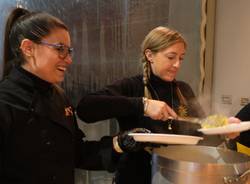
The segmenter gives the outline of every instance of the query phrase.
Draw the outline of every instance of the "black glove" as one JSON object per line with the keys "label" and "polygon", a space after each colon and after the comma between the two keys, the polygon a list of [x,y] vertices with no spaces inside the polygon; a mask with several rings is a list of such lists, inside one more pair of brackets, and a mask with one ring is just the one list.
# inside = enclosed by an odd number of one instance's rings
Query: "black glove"
{"label": "black glove", "polygon": [[133,133],[150,133],[150,131],[144,128],[136,128],[129,131],[121,132],[118,136],[117,140],[119,147],[123,150],[121,151],[128,152],[135,152],[141,150],[145,147],[145,144],[141,142],[136,142],[133,137],[128,135],[128,134]]}

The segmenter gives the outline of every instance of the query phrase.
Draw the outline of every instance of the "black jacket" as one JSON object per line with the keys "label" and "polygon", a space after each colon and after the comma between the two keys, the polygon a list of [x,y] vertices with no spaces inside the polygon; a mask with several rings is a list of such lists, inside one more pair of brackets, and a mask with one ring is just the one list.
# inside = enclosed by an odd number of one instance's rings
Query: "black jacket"
{"label": "black jacket", "polygon": [[[141,75],[117,81],[113,84],[106,87],[102,90],[85,96],[81,99],[77,108],[77,114],[84,122],[93,122],[110,118],[117,118],[121,130],[127,130],[132,128],[141,127],[149,129],[153,132],[160,133],[168,133],[183,134],[198,135],[197,129],[198,127],[190,124],[176,121],[168,122],[156,121],[144,116],[142,98],[144,95],[144,89],[142,77]],[[158,99],[166,102],[177,111],[180,106],[180,101],[177,95],[177,85],[187,101],[187,116],[204,117],[205,115],[201,107],[195,98],[195,96],[190,86],[185,83],[180,81],[166,82],[151,74],[150,82],[148,87],[152,95],[153,99]],[[144,151],[142,151],[135,153],[131,153],[123,156],[119,165],[119,169],[117,171],[117,184],[147,184],[151,183],[151,164],[150,166],[151,155]],[[168,129],[170,124],[171,124],[172,130]]]}
{"label": "black jacket", "polygon": [[[234,149],[236,150],[236,142],[238,142],[244,145],[245,146],[250,148],[250,130],[243,132],[240,133],[240,137],[239,135],[235,140],[230,141],[230,146]],[[239,111],[236,116],[238,118],[242,121],[250,121],[250,103],[248,104]]]}
{"label": "black jacket", "polygon": [[112,148],[112,137],[105,137],[99,142],[95,141],[85,142],[82,139],[84,136],[83,132],[78,128],[73,109],[64,94],[61,88],[44,81],[21,68],[15,68],[6,79],[0,83],[0,174],[0,184],[47,184],[51,183],[60,184],[74,184],[74,168],[79,168],[95,170],[101,170],[105,169],[110,170],[114,169],[114,164],[119,155],[114,152]]}

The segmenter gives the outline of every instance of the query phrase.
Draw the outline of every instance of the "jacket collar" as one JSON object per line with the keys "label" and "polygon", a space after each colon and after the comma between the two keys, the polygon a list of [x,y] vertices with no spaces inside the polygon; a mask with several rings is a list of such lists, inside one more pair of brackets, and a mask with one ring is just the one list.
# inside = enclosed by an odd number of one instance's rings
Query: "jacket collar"
{"label": "jacket collar", "polygon": [[172,81],[165,81],[160,78],[159,77],[155,75],[151,72],[149,81],[152,86],[159,86],[157,87],[161,86],[165,88],[170,88],[171,84],[172,84],[175,89],[176,85],[176,81],[175,79]]}
{"label": "jacket collar", "polygon": [[22,85],[23,86],[28,90],[34,91],[32,90],[38,90],[44,92],[50,91],[53,85],[54,84],[48,83],[50,82],[45,81],[33,74],[26,70],[21,67],[14,67],[9,76],[9,78],[17,83]]}
{"label": "jacket collar", "polygon": [[[73,130],[73,125],[71,124],[74,120],[73,110],[67,100],[63,90],[55,85],[43,80],[29,72],[20,67],[17,67],[12,69],[12,70],[8,76],[7,79],[11,80],[14,86],[10,88],[8,87],[6,93],[8,97],[6,98],[5,102],[14,107],[18,106],[18,109],[28,111],[31,113],[40,117],[52,120],[52,121],[65,127],[72,132]],[[68,112],[69,108],[71,108],[72,112]],[[70,117],[66,115],[70,113]]]}

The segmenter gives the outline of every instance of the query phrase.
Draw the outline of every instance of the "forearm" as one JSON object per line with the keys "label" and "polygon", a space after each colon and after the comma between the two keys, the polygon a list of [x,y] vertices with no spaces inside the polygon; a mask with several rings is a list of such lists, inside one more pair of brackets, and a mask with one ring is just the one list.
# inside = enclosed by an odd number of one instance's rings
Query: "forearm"
{"label": "forearm", "polygon": [[136,114],[139,115],[139,114],[143,115],[143,107],[142,98],[140,97],[131,97],[119,96],[97,95],[88,95],[83,98],[79,103],[77,109],[77,114],[80,119],[86,122],[93,122],[111,118],[120,117]]}
{"label": "forearm", "polygon": [[78,159],[77,167],[80,168],[90,170],[106,170],[110,172],[112,172],[116,169],[117,163],[121,154],[114,150],[113,137],[108,136],[104,136],[100,141],[87,141],[82,144],[85,144],[81,146],[81,150],[80,159]]}

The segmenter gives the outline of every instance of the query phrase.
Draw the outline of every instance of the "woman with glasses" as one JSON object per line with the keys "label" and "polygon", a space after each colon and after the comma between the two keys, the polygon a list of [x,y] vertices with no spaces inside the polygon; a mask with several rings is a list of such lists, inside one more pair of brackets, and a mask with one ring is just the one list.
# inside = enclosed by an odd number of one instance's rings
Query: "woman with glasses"
{"label": "woman with glasses", "polygon": [[[71,54],[73,50],[68,29],[64,23],[55,17],[43,12],[30,12],[20,8],[16,8],[10,15],[8,19],[5,34],[4,57],[4,78],[0,84],[0,184],[47,184],[51,183],[64,184],[74,184],[74,168],[79,168],[95,170],[107,170],[112,171],[122,152],[125,151],[129,152],[139,149],[140,145],[135,142],[132,137],[128,136],[128,132],[122,133],[114,137],[104,137],[99,141],[83,141],[84,133],[78,128],[73,108],[58,84],[63,81],[65,73],[72,62]],[[145,132],[147,130],[142,129],[133,131]]]}
{"label": "woman with glasses", "polygon": [[[122,131],[127,130],[132,128],[143,127],[148,129],[155,133],[182,134],[187,134],[196,135],[197,126],[193,126],[189,123],[185,123],[175,120],[179,116],[184,117],[188,116],[197,117],[205,117],[204,113],[196,99],[192,90],[189,85],[183,82],[174,80],[183,62],[186,51],[186,43],[181,34],[174,30],[164,27],[156,27],[148,33],[141,45],[141,59],[143,66],[143,74],[123,79],[114,83],[95,93],[88,94],[81,99],[77,108],[77,114],[84,122],[93,122],[111,118],[116,118]],[[126,154],[120,161],[116,174],[116,184],[151,184],[151,155],[142,149],[140,152]]]}

